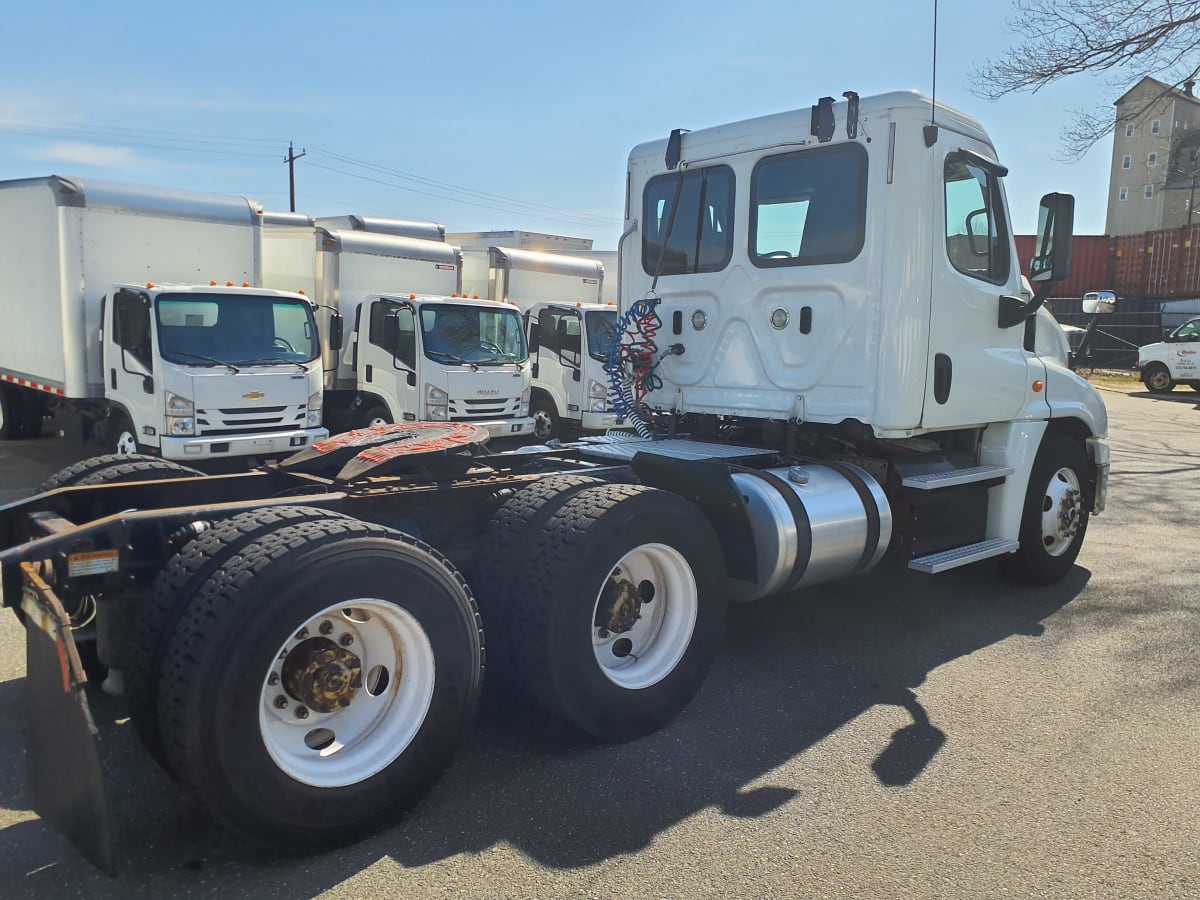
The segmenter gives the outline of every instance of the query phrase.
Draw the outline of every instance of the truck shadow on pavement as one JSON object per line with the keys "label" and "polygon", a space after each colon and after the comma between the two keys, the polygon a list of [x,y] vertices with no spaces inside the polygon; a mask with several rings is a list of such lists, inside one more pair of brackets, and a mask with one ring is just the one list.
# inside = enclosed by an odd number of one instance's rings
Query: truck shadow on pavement
{"label": "truck shadow on pavement", "polygon": [[[912,720],[857,757],[844,760],[889,787],[905,786],[921,775],[953,729],[920,703],[919,688],[933,669],[1013,636],[1041,636],[1044,622],[1083,590],[1091,574],[1078,566],[1057,586],[1017,590],[987,563],[935,578],[890,570],[732,609],[726,645],[698,697],[677,721],[659,733],[627,745],[587,745],[537,715],[523,699],[490,695],[468,745],[440,783],[397,826],[345,849],[301,860],[266,856],[221,832],[144,754],[127,725],[112,724],[119,701],[96,702],[106,744],[106,764],[123,790],[115,799],[121,879],[112,882],[95,871],[61,838],[34,819],[0,830],[7,852],[0,857],[2,883],[35,885],[37,894],[86,890],[89,896],[174,892],[202,884],[219,894],[313,895],[387,858],[412,869],[509,845],[547,868],[577,868],[639,851],[678,823],[709,808],[737,818],[757,818],[820,786],[819,781],[779,783],[773,772],[879,703],[903,708]],[[24,721],[21,681],[0,684],[0,715],[9,723]],[[22,757],[23,726],[0,731],[0,752],[13,764]],[[19,773],[0,776],[0,796],[21,809]]]}

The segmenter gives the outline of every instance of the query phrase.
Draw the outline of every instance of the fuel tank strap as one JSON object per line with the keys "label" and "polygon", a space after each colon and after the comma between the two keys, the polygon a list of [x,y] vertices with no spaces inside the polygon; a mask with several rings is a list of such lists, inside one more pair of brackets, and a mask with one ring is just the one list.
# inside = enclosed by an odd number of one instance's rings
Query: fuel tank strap
{"label": "fuel tank strap", "polygon": [[857,574],[867,569],[877,549],[881,533],[881,524],[879,512],[874,496],[865,480],[868,476],[855,467],[833,461],[828,461],[823,464],[842,475],[857,493],[862,503],[867,525],[867,534],[861,558],[848,575]]}

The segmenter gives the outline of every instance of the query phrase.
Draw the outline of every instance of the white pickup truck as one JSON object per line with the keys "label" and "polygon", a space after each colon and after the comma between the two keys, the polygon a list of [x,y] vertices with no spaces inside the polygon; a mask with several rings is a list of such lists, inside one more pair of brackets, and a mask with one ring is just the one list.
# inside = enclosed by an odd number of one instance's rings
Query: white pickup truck
{"label": "white pickup truck", "polygon": [[1200,316],[1186,322],[1164,335],[1164,340],[1140,347],[1138,353],[1138,366],[1142,381],[1151,393],[1167,393],[1172,391],[1177,384],[1185,384],[1200,392]]}

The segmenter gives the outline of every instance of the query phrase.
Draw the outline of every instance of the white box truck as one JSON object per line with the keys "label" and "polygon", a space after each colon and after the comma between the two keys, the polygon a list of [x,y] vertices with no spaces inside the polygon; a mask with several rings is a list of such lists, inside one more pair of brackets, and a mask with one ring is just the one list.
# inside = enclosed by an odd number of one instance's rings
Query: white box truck
{"label": "white box truck", "polygon": [[51,176],[0,182],[0,307],[6,326],[0,334],[0,437],[15,438],[40,434],[44,413],[52,411],[61,434],[78,440],[97,439],[112,453],[153,453],[164,458],[193,461],[244,455],[263,457],[291,452],[323,438],[320,345],[312,300],[297,294],[260,289],[261,208],[246,198]]}
{"label": "white box truck", "polygon": [[[482,286],[489,298],[515,304],[525,316],[533,369],[531,412],[535,422],[534,435],[542,440],[566,436],[570,433],[603,431],[617,424],[605,368],[606,352],[616,344],[614,330],[618,316],[617,305],[603,302],[605,279],[604,265],[597,260],[544,251],[491,246],[486,253],[486,283],[478,276],[469,284],[472,290]],[[464,250],[465,265],[482,258],[478,251]]]}
{"label": "white box truck", "polygon": [[364,230],[332,230],[268,212],[264,229],[264,273],[268,286],[306,291],[324,314],[337,311],[349,325],[344,348],[329,348],[325,361],[325,414],[335,431],[413,421],[469,422],[485,428],[491,437],[522,437],[533,433],[534,423],[529,413],[531,367],[518,311],[511,305],[464,297],[461,293],[461,254],[458,247],[435,241]]}
{"label": "white box truck", "polygon": [[[110,869],[112,829],[94,728],[69,610],[99,637],[99,662],[126,671],[129,716],[143,742],[214,817],[240,833],[295,849],[333,846],[380,826],[413,804],[464,738],[486,666],[550,715],[599,741],[631,740],[666,724],[696,695],[721,647],[728,603],[793,592],[886,565],[933,575],[992,558],[1017,583],[1050,584],[1072,571],[1092,515],[1104,510],[1109,470],[1106,411],[1099,392],[1038,344],[1039,311],[1052,284],[1069,276],[1073,198],[1053,193],[1043,197],[1029,296],[1024,294],[996,148],[972,117],[911,91],[861,99],[848,91],[844,101],[670,135],[635,148],[628,159],[629,203],[621,249],[623,292],[613,378],[638,432],[497,453],[481,448],[482,430],[463,423],[412,423],[341,436],[249,474],[128,483],[111,458],[59,473],[41,494],[0,508],[0,587],[25,613],[30,691],[30,792],[37,812],[68,832],[91,858]],[[133,621],[137,641],[117,640]]]}

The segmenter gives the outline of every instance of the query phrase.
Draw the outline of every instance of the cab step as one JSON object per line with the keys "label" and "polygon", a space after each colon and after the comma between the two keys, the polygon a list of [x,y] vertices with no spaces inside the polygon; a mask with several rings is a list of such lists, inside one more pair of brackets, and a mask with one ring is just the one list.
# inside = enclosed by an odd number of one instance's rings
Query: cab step
{"label": "cab step", "polygon": [[978,466],[924,474],[907,476],[902,479],[901,486],[921,490],[933,490],[980,482],[992,479],[1004,478],[1014,472],[1013,467],[1001,465],[982,465]]}
{"label": "cab step", "polygon": [[991,539],[912,559],[907,568],[930,574],[935,574],[985,559],[1003,555],[1015,551],[1019,545],[1018,541],[1005,539]]}

